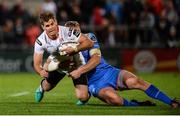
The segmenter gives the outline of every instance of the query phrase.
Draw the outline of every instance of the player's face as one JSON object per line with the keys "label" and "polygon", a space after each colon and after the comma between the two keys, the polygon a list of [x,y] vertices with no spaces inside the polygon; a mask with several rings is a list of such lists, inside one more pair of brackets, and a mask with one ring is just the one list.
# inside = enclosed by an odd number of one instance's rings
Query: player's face
{"label": "player's face", "polygon": [[50,19],[48,22],[44,22],[43,28],[46,32],[47,35],[52,39],[56,39],[58,35],[58,27],[57,23],[54,19]]}

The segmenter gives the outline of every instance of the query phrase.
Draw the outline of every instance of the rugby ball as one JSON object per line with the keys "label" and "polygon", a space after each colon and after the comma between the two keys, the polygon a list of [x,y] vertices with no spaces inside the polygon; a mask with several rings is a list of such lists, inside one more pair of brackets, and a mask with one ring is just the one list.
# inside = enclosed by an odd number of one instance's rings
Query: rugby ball
{"label": "rugby ball", "polygon": [[57,70],[59,67],[59,63],[61,63],[57,60],[55,61],[56,60],[51,60],[51,61],[48,66],[48,70],[49,72]]}
{"label": "rugby ball", "polygon": [[68,48],[66,47],[72,47],[74,50],[76,48],[78,44],[76,43],[78,42],[66,42],[68,43],[64,43],[60,46],[59,46],[58,50],[59,48],[59,54],[62,55],[66,55],[68,54],[64,51],[61,50]]}

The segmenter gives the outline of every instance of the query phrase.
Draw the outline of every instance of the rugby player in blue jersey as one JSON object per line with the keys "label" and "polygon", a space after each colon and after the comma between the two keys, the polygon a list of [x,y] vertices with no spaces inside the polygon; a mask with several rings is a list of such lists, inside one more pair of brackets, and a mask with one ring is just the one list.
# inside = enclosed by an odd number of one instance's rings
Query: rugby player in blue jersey
{"label": "rugby player in blue jersey", "polygon": [[[106,63],[104,59],[101,54],[100,47],[97,40],[96,36],[92,33],[87,33],[89,34],[86,34],[90,39],[94,41],[94,47],[89,50],[82,51],[83,56],[84,56],[86,63],[86,64],[71,72],[70,74],[74,79],[79,78],[82,74],[87,73],[89,93],[95,97],[96,97],[105,102],[112,105],[127,106],[131,106],[150,105],[154,105],[150,103],[152,102],[139,102],[135,100],[133,101],[129,101],[124,98],[123,98],[117,94],[117,90],[125,90],[136,89],[144,91],[144,93],[150,97],[158,100],[164,102],[164,103],[169,105],[173,108],[179,108],[180,104],[176,101],[172,99],[152,84],[145,81],[141,79],[132,73],[126,70],[120,69],[118,69]],[[68,21],[65,25],[65,26],[73,28],[79,31],[81,31],[80,29],[80,25],[75,21]],[[81,105],[85,104],[85,102],[78,101],[77,104]]]}

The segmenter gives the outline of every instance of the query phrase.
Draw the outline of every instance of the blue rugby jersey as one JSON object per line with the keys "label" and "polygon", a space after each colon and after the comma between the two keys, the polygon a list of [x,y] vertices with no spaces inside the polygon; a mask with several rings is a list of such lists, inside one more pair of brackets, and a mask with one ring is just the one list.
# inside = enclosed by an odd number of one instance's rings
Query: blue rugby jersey
{"label": "blue rugby jersey", "polygon": [[[103,56],[101,56],[101,60],[99,65],[95,66],[97,67],[95,68],[89,72],[88,73],[87,75],[88,79],[88,85],[93,84],[91,83],[96,83],[103,78],[105,78],[104,75],[108,75],[107,74],[109,71],[110,70],[114,72],[116,76],[117,75],[118,77],[119,71],[120,70],[110,65],[104,60]],[[94,44],[93,48],[90,49],[92,49],[96,48],[100,49],[100,47],[98,43],[98,41],[96,37],[93,33],[88,33],[87,35],[90,39],[94,41]],[[87,63],[90,58],[91,58],[90,55],[89,51],[91,50],[84,50],[86,51],[82,51],[82,54],[84,58],[86,63]],[[115,77],[113,82],[115,83],[116,82],[116,78]],[[109,76],[111,76],[110,74]]]}

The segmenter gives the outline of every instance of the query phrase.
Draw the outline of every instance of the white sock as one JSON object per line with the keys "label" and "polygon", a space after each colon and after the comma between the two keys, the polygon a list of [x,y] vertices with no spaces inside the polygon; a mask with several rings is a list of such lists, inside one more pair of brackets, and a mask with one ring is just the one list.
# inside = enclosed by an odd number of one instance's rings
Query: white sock
{"label": "white sock", "polygon": [[43,89],[41,85],[40,84],[39,89],[42,93],[43,91]]}

